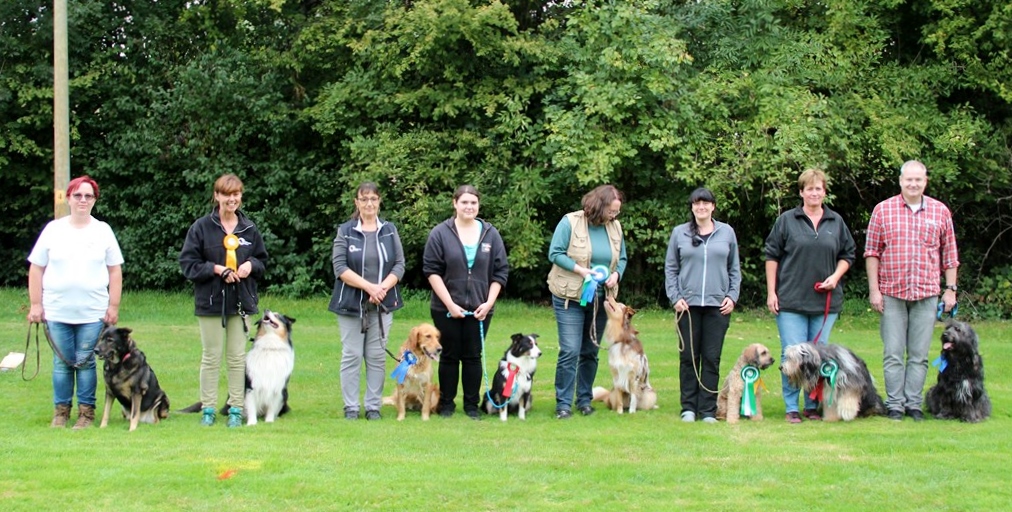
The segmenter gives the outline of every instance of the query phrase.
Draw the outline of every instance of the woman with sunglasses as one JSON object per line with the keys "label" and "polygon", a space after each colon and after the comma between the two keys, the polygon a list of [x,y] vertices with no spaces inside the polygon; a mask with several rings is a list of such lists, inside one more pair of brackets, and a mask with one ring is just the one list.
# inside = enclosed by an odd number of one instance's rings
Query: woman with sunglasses
{"label": "woman with sunglasses", "polygon": [[54,354],[53,386],[55,411],[50,427],[61,428],[68,422],[76,384],[79,415],[73,429],[84,429],[94,422],[97,379],[93,350],[104,324],[117,323],[121,296],[123,256],[114,233],[108,224],[94,218],[91,214],[99,196],[99,186],[91,177],[83,176],[70,181],[67,192],[71,215],[49,222],[45,227],[29,256],[29,289],[30,309],[27,321],[35,323],[45,322],[58,354]]}
{"label": "woman with sunglasses", "polygon": [[716,417],[720,359],[730,316],[739,298],[741,279],[738,246],[735,231],[727,224],[712,218],[717,202],[712,192],[705,188],[697,188],[690,195],[691,220],[674,228],[670,237],[665,262],[665,281],[666,293],[677,314],[680,343],[680,376],[681,420],[692,423],[699,415],[705,423],[716,423]]}

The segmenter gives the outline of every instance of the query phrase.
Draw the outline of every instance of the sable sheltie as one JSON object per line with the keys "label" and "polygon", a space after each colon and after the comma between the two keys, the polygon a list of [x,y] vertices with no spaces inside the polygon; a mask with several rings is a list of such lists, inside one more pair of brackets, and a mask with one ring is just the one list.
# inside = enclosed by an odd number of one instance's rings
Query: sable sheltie
{"label": "sable sheltie", "polygon": [[626,407],[631,414],[638,410],[654,408],[657,397],[649,382],[649,365],[641,342],[637,336],[638,332],[632,327],[631,320],[636,310],[616,301],[613,296],[608,296],[604,304],[604,308],[607,314],[607,321],[604,333],[605,340],[610,343],[608,360],[613,380],[611,391],[605,396],[600,390],[595,390],[595,398],[604,400],[610,408],[621,415]]}

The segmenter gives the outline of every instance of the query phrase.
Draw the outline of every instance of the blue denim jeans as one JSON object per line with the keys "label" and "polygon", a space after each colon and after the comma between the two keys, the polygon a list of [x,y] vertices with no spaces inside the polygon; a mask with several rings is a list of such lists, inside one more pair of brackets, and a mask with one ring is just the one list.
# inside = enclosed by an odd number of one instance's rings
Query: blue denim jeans
{"label": "blue denim jeans", "polygon": [[53,342],[65,359],[80,366],[76,368],[68,367],[54,352],[53,359],[54,368],[52,378],[54,393],[54,405],[72,405],[76,382],[78,405],[96,405],[96,395],[97,377],[94,348],[104,325],[102,321],[85,324],[70,324],[48,321],[47,325]]}
{"label": "blue denim jeans", "polygon": [[[552,300],[557,324],[560,349],[555,378],[556,410],[571,410],[575,387],[577,407],[589,406],[593,397],[593,386],[598,367],[598,348],[591,339],[591,326],[595,324],[595,304],[580,306],[579,300],[568,300],[568,308],[566,300],[553,295]],[[607,316],[602,304],[603,293],[599,293],[595,301],[597,309],[595,331],[595,338],[601,343]]]}
{"label": "blue denim jeans", "polygon": [[[791,312],[780,311],[776,317],[777,325],[781,342],[781,362],[788,346],[795,345],[812,341],[822,328],[818,341],[819,344],[828,344],[829,336],[833,325],[838,317],[838,313],[830,313],[823,328],[823,314],[815,314],[811,315]],[[800,390],[790,385],[786,376],[782,375],[782,387],[786,413],[798,412]],[[804,409],[815,409],[819,403],[806,395],[804,399]]]}

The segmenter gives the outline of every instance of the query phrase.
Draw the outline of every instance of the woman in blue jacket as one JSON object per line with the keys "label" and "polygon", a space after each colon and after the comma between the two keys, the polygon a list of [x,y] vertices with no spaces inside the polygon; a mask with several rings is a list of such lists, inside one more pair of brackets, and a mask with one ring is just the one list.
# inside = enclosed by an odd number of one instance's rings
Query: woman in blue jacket
{"label": "woman in blue jacket", "polygon": [[665,263],[666,293],[676,312],[679,334],[683,342],[680,359],[681,419],[686,422],[694,422],[699,415],[704,422],[715,423],[719,385],[719,368],[722,349],[731,314],[739,297],[741,278],[737,240],[734,230],[727,224],[714,220],[713,215],[716,205],[715,197],[709,189],[699,188],[690,194],[691,220],[674,228],[670,237]]}
{"label": "woman in blue jacket", "polygon": [[368,421],[381,419],[380,410],[385,377],[385,350],[393,312],[403,306],[398,285],[404,274],[405,262],[401,241],[395,224],[382,220],[379,216],[381,198],[376,183],[364,182],[356,189],[356,208],[350,220],[339,226],[333,243],[332,258],[335,282],[329,310],[337,314],[342,339],[341,384],[345,418],[351,421],[360,417],[359,388],[361,367],[364,358],[366,369],[365,416]]}

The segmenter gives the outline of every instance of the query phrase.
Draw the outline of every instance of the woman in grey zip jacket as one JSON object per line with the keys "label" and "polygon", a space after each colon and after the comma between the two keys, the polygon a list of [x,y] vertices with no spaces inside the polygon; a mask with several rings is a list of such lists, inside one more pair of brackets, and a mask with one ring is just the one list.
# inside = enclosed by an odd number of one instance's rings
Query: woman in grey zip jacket
{"label": "woman in grey zip jacket", "polygon": [[384,384],[387,338],[392,322],[392,312],[403,306],[398,285],[405,271],[405,261],[401,241],[395,225],[379,218],[381,197],[376,183],[364,182],[356,190],[356,208],[351,219],[339,226],[333,243],[332,260],[335,282],[329,310],[337,314],[342,343],[341,385],[345,419],[358,419],[360,410],[359,399],[360,370],[364,359],[366,368],[365,417],[369,420],[379,419]]}
{"label": "woman in grey zip jacket", "polygon": [[741,277],[737,239],[734,230],[728,224],[716,221],[711,217],[717,203],[711,191],[700,187],[690,194],[691,220],[674,228],[670,238],[665,261],[665,279],[666,293],[676,312],[679,333],[683,343],[680,348],[681,419],[687,422],[695,421],[699,415],[706,422],[716,422],[717,397],[720,376],[719,369],[721,353],[731,314],[739,298]]}

